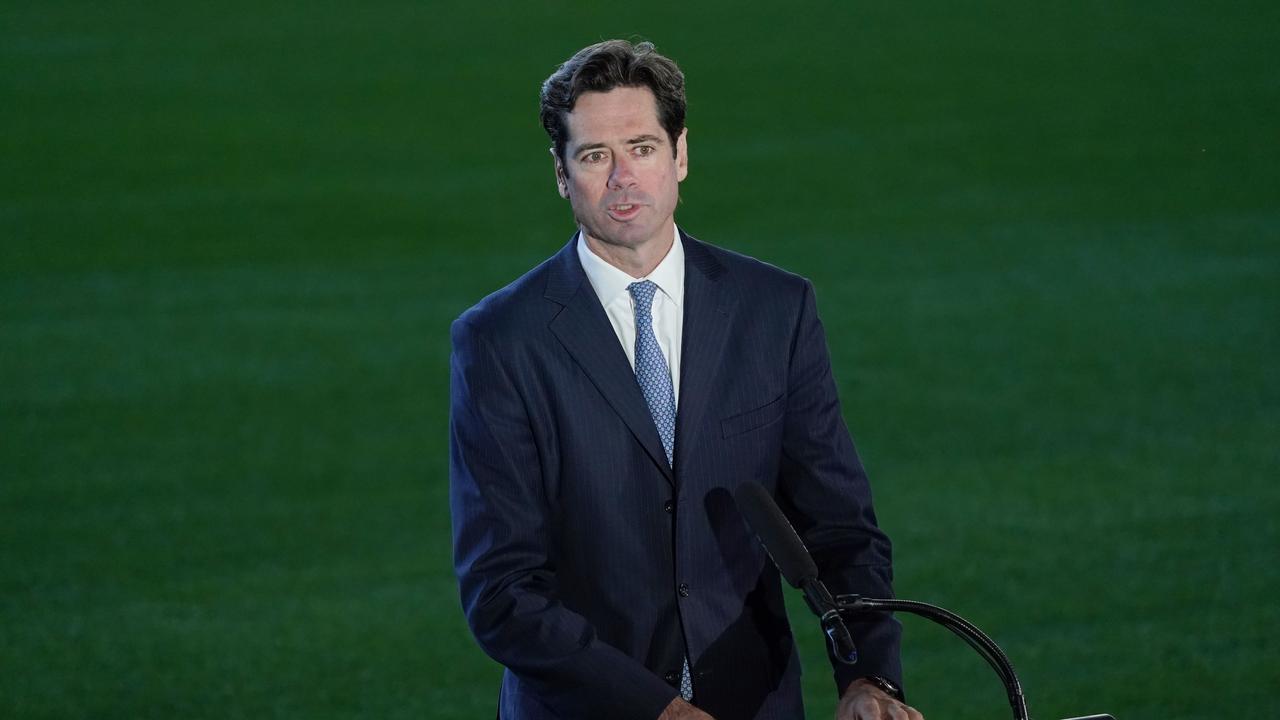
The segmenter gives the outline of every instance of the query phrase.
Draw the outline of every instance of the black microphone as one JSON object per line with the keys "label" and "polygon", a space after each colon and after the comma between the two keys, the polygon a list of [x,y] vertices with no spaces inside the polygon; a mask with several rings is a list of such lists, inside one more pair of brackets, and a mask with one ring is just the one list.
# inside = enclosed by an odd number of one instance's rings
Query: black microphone
{"label": "black microphone", "polygon": [[818,577],[818,569],[812,557],[793,527],[762,485],[746,481],[735,491],[735,499],[739,510],[789,584],[803,591],[807,605],[819,618],[823,629],[829,639],[834,657],[846,664],[856,664],[858,657],[857,650],[831,593]]}

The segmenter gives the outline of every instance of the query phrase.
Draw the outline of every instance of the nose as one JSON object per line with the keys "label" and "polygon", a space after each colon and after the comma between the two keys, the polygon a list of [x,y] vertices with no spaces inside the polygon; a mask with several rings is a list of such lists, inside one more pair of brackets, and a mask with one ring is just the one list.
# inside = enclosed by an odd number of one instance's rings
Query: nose
{"label": "nose", "polygon": [[622,189],[634,186],[636,183],[636,178],[631,167],[631,158],[623,154],[615,157],[609,178],[609,187],[612,189]]}

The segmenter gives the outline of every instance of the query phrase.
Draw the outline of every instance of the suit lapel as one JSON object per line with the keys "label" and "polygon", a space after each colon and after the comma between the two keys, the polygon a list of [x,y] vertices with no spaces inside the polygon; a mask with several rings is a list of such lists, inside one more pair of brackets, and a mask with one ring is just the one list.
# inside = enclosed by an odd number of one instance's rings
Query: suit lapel
{"label": "suit lapel", "polygon": [[684,322],[683,326],[680,395],[676,427],[675,457],[677,464],[696,440],[718,373],[725,370],[724,350],[729,334],[730,319],[736,307],[736,298],[724,267],[701,242],[682,232],[686,261]]}
{"label": "suit lapel", "polygon": [[576,237],[553,258],[545,295],[550,300],[564,306],[549,322],[550,329],[630,430],[669,482],[673,482],[673,475],[654,422],[632,369],[599,300],[584,273],[577,255]]}

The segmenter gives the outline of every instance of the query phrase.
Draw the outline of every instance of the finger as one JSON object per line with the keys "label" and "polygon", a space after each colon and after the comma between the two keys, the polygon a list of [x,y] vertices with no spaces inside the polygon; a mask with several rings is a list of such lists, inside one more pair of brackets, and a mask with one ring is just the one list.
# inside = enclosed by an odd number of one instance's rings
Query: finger
{"label": "finger", "polygon": [[905,709],[905,706],[897,702],[885,702],[883,705],[884,710],[881,716],[890,720],[908,720],[908,715]]}
{"label": "finger", "polygon": [[860,706],[860,713],[859,718],[866,720],[893,720],[889,713],[889,704],[873,696],[868,696],[866,702]]}
{"label": "finger", "polygon": [[906,706],[907,716],[909,720],[924,720],[922,713],[916,709],[910,706]]}

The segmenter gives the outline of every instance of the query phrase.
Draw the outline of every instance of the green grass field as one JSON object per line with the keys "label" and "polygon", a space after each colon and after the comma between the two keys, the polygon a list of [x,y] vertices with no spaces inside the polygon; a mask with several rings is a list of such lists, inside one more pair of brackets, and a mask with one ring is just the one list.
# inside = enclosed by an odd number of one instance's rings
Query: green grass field
{"label": "green grass field", "polygon": [[[1002,644],[1020,671],[1033,714],[1045,720],[1106,710],[1122,720],[1280,716],[1280,51],[1280,4],[1085,2],[1065,4],[835,3],[778,8],[730,3],[586,9],[575,4],[273,3],[7,3],[0,15],[0,718],[492,718],[499,669],[473,645],[460,613],[451,569],[447,491],[448,321],[555,250],[572,232],[535,114],[538,83],[574,49],[608,36],[646,36],[681,63],[688,75],[691,172],[677,219],[695,235],[804,273],[816,283],[848,419],[873,478],[882,523],[895,539],[900,595],[940,603],[974,620]],[[934,720],[1008,717],[996,680],[966,646],[940,629],[908,619],[904,661],[911,700]],[[798,605],[810,717],[830,718],[834,701],[817,634]]]}

